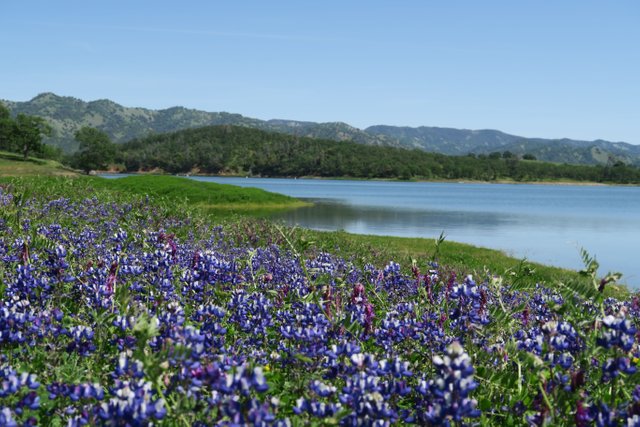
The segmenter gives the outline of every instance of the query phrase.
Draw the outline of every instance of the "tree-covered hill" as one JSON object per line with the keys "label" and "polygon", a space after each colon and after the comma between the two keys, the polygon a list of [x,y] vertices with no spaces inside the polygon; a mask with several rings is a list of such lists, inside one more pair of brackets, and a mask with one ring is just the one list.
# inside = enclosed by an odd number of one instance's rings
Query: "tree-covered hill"
{"label": "tree-covered hill", "polygon": [[224,125],[191,129],[134,140],[121,146],[121,160],[128,171],[145,171],[157,169],[172,173],[232,174],[277,177],[308,176],[332,177],[422,179],[514,180],[519,181],[566,180],[599,182],[640,183],[640,169],[619,163],[609,166],[562,165],[536,161],[520,160],[508,153],[476,156],[449,156],[417,150],[409,150],[392,147],[367,146],[351,142],[342,142],[295,136],[235,126]]}
{"label": "tree-covered hill", "polygon": [[380,145],[392,145],[395,141],[383,136],[375,136],[343,123],[320,123],[285,120],[273,120],[265,121],[225,112],[208,112],[180,107],[158,110],[125,107],[109,100],[100,100],[87,102],[71,97],[65,97],[50,93],[43,93],[29,101],[21,102],[4,101],[14,114],[21,113],[45,118],[53,126],[54,134],[46,140],[50,144],[60,147],[68,153],[76,151],[79,145],[74,139],[74,134],[84,126],[97,128],[107,133],[114,143],[123,143],[132,139],[149,135],[211,125],[223,125],[227,124],[280,132],[303,136],[340,140],[351,140],[365,144]]}
{"label": "tree-covered hill", "polygon": [[232,123],[251,126],[251,120],[235,114],[223,113],[209,113],[177,107],[157,111],[143,108],[127,108],[108,100],[101,100],[86,102],[75,98],[58,96],[52,93],[44,93],[26,102],[5,102],[14,113],[22,113],[46,118],[54,130],[54,135],[46,141],[60,147],[67,152],[73,152],[79,147],[74,138],[75,133],[85,126],[93,127],[105,131],[114,142],[121,143],[140,136],[214,124]]}
{"label": "tree-covered hill", "polygon": [[363,130],[341,122],[323,123],[275,119],[266,121],[225,112],[208,112],[178,107],[159,110],[125,107],[109,100],[86,102],[75,98],[59,96],[52,93],[43,93],[26,102],[4,101],[14,115],[19,113],[43,117],[52,125],[54,132],[45,142],[62,148],[68,153],[76,151],[79,145],[74,139],[75,133],[84,126],[95,127],[107,133],[113,142],[120,143],[154,134],[212,125],[235,125],[289,134],[300,137],[309,137],[339,141],[353,141],[363,144],[401,147],[451,155],[486,154],[508,151],[520,156],[527,154],[546,161],[575,164],[594,164],[609,165],[619,162],[640,166],[640,146],[619,142],[529,138],[507,134],[496,130],[474,130],[428,127],[418,127],[372,126]]}
{"label": "tree-covered hill", "polygon": [[573,140],[568,138],[558,139],[529,138],[507,134],[496,130],[473,130],[433,127],[418,127],[372,126],[365,129],[367,133],[385,136],[399,141],[399,146],[415,148],[452,155],[465,155],[469,153],[484,154],[507,151],[520,156],[527,154],[533,155],[540,160],[559,163],[604,165],[621,161],[628,164],[640,166],[640,145],[634,145],[621,142],[611,142],[602,140],[588,141]]}

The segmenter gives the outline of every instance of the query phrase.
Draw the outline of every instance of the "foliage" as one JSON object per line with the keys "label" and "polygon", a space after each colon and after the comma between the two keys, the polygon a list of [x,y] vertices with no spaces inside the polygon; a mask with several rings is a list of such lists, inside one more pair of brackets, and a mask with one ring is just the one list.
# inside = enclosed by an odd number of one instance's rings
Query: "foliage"
{"label": "foliage", "polygon": [[495,130],[470,130],[422,126],[417,128],[388,126],[373,126],[364,130],[369,133],[387,137],[397,141],[397,146],[406,147],[418,147],[423,150],[451,155],[463,155],[470,152],[479,155],[488,155],[507,151],[519,157],[523,157],[527,154],[543,161],[573,164],[606,165],[610,158],[640,167],[640,146],[624,143],[616,143],[602,140],[590,141],[585,141],[566,139],[525,138],[508,134]]}
{"label": "foliage", "polygon": [[135,138],[143,138],[152,134],[162,133],[203,126],[218,125],[233,125],[283,133],[299,137],[309,137],[339,141],[351,141],[371,146],[392,146],[450,155],[464,155],[470,152],[480,155],[508,151],[519,157],[529,154],[540,160],[560,163],[608,165],[610,159],[633,165],[640,166],[640,146],[599,140],[593,141],[581,141],[566,139],[555,139],[525,138],[493,130],[469,130],[422,126],[417,128],[386,126],[372,126],[365,129],[359,129],[340,122],[321,123],[286,120],[271,120],[265,121],[226,112],[208,112],[178,107],[159,110],[125,107],[109,100],[87,102],[71,97],[58,96],[52,93],[43,93],[26,102],[13,102],[9,104],[14,114],[21,113],[43,117],[50,122],[57,132],[53,137],[47,138],[46,142],[61,148],[67,153],[73,153],[78,147],[73,134],[83,126],[97,127],[108,134],[115,143],[123,143]]}
{"label": "foliage", "polygon": [[[593,299],[571,286],[535,285],[519,279],[532,273],[525,264],[502,278],[490,272],[474,277],[458,273],[428,258],[417,259],[413,265],[356,263],[297,239],[287,230],[280,230],[281,239],[262,244],[260,234],[252,244],[244,230],[216,226],[173,205],[115,191],[99,191],[88,197],[83,190],[91,179],[49,181],[15,180],[0,187],[0,423],[7,425],[356,425],[414,424],[419,425],[635,425],[640,417],[638,324],[640,317],[639,296]],[[437,251],[442,259],[446,241],[439,242]],[[596,276],[596,264],[590,263],[586,270]]]}
{"label": "foliage", "polygon": [[0,102],[0,150],[7,150],[11,148],[10,144],[11,142],[14,124],[10,114],[10,110]]}
{"label": "foliage", "polygon": [[176,107],[160,110],[153,110],[142,108],[128,108],[108,100],[102,100],[87,102],[71,97],[58,96],[52,93],[42,93],[29,101],[10,103],[14,113],[22,113],[44,117],[52,123],[57,130],[56,135],[46,141],[71,153],[75,152],[79,146],[73,135],[83,126],[97,127],[108,134],[113,142],[120,143],[152,134],[210,125],[228,125],[246,126],[259,129],[320,138],[354,141],[367,144],[393,144],[392,139],[378,135],[373,135],[342,123],[320,123],[278,120],[265,121],[227,112],[208,112]]}
{"label": "foliage", "polygon": [[42,138],[51,134],[52,129],[43,118],[33,116],[29,116],[22,114],[18,114],[15,120],[15,127],[13,136],[14,140],[14,143],[22,153],[25,159],[33,152],[41,152],[43,147]]}
{"label": "foliage", "polygon": [[117,148],[111,141],[108,135],[104,132],[95,128],[85,126],[76,132],[75,138],[79,143],[79,151],[75,153],[72,159],[72,164],[77,168],[82,169],[88,172],[92,170],[105,170],[115,159]]}
{"label": "foliage", "polygon": [[52,132],[52,128],[45,119],[40,117],[27,115],[20,113],[14,118],[11,117],[9,109],[0,103],[0,150],[21,153],[25,161],[30,154],[34,153],[49,158],[60,158],[60,151],[52,147],[48,147],[43,144],[43,137],[50,136]]}
{"label": "foliage", "polygon": [[234,126],[214,126],[158,135],[132,141],[122,145],[121,159],[128,171],[160,169],[172,173],[196,172],[210,174],[229,174],[277,177],[298,176],[416,179],[543,181],[566,180],[581,182],[640,183],[640,169],[620,163],[610,166],[589,166],[563,165],[532,161],[522,161],[512,156],[497,152],[488,156],[448,156],[416,150],[407,150],[390,147],[375,147],[352,143],[299,137]]}

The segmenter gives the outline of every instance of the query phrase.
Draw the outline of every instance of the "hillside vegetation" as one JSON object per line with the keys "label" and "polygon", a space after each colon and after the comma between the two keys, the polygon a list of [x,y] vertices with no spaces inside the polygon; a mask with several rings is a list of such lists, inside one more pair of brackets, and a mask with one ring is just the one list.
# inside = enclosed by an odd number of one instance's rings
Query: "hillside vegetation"
{"label": "hillside vegetation", "polygon": [[[369,146],[351,141],[336,141],[263,131],[243,126],[220,125],[184,130],[136,139],[124,144],[114,144],[106,131],[85,125],[74,133],[74,139],[80,147],[74,154],[65,156],[64,163],[87,173],[96,170],[115,170],[208,174],[225,174],[279,177],[301,176],[394,179],[509,181],[558,181],[633,184],[640,183],[640,169],[618,161],[596,166],[557,164],[536,161],[536,157],[529,153],[521,156],[510,151],[476,155],[452,156],[387,146]],[[42,139],[50,133],[51,127],[44,118],[19,113],[14,119],[6,107],[0,105],[0,150],[21,154],[24,161],[34,154],[57,160],[60,156],[51,146],[42,143]],[[5,175],[22,174],[26,163],[22,163],[20,169],[12,171],[7,163]]]}
{"label": "hillside vegetation", "polygon": [[448,156],[416,150],[408,150],[391,147],[373,147],[352,143],[299,137],[234,126],[214,126],[176,132],[134,140],[122,146],[121,159],[127,171],[141,171],[159,169],[172,173],[232,174],[276,177],[307,176],[330,177],[422,179],[544,181],[564,180],[612,183],[640,183],[640,170],[619,162],[611,166],[598,166],[564,165],[533,161],[519,160],[510,153],[485,156]]}
{"label": "hillside vegetation", "polygon": [[473,130],[435,127],[421,127],[371,126],[364,131],[398,140],[398,146],[406,148],[416,148],[451,155],[465,155],[469,153],[481,154],[508,151],[521,157],[528,154],[544,161],[573,164],[604,165],[618,161],[635,165],[640,165],[640,146],[619,142],[611,142],[602,140],[588,141],[573,140],[568,138],[556,139],[530,138],[512,135],[496,130]]}
{"label": "hillside vegetation", "polygon": [[71,97],[64,97],[49,93],[43,93],[26,102],[4,101],[14,113],[21,113],[45,118],[53,126],[54,134],[46,141],[70,153],[78,149],[78,144],[74,137],[75,133],[85,126],[94,127],[106,132],[115,143],[123,143],[132,139],[149,135],[211,125],[223,125],[227,124],[287,133],[295,135],[340,140],[352,140],[363,144],[386,145],[396,144],[398,142],[383,136],[375,136],[343,123],[320,123],[285,120],[272,120],[266,121],[226,112],[206,112],[177,106],[161,110],[154,110],[142,108],[128,108],[106,99],[88,102]]}
{"label": "hillside vegetation", "polygon": [[52,93],[43,93],[26,102],[4,101],[14,114],[20,113],[42,117],[53,127],[55,133],[46,139],[47,143],[63,148],[68,153],[74,152],[79,146],[73,135],[84,126],[94,127],[106,132],[114,143],[123,143],[134,138],[141,138],[154,134],[210,125],[235,125],[288,134],[300,137],[311,137],[339,141],[353,141],[361,144],[391,146],[434,152],[447,155],[486,154],[508,151],[521,157],[528,154],[545,161],[575,164],[613,164],[619,161],[629,164],[640,165],[640,146],[621,142],[531,138],[507,134],[496,130],[471,130],[421,126],[416,128],[378,125],[360,129],[341,122],[322,123],[290,120],[262,120],[225,112],[208,112],[178,107],[159,110],[125,107],[109,100],[86,102],[75,98],[58,96]]}

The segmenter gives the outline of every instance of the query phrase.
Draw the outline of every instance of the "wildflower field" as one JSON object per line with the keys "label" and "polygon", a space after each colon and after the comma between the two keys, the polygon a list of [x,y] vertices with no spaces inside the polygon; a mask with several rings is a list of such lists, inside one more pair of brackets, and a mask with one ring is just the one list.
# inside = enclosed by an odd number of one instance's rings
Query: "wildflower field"
{"label": "wildflower field", "polygon": [[295,240],[289,230],[273,226],[220,226],[202,216],[159,204],[148,198],[87,191],[69,180],[56,188],[34,191],[25,180],[0,183],[0,426],[36,425],[53,426],[107,425],[112,426],[309,425],[379,426],[394,425],[640,425],[639,333],[640,301],[637,294],[621,293],[617,299],[606,295],[616,276],[597,277],[597,262],[584,254],[589,287],[556,283],[534,284],[515,273],[502,278],[489,273],[473,276],[426,258],[404,266],[391,259],[379,266],[365,254],[344,257]]}

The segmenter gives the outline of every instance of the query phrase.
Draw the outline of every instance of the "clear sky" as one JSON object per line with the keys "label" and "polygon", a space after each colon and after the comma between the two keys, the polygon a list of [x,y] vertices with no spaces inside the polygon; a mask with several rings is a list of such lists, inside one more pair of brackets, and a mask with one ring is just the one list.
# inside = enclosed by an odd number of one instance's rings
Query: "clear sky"
{"label": "clear sky", "polygon": [[451,127],[473,129],[497,129],[522,136],[585,139],[603,139],[640,144],[640,0],[570,0],[524,1],[513,0],[319,1],[178,1],[2,0],[0,7],[0,98],[23,102],[44,91],[89,100],[107,98],[129,107],[165,108],[178,105],[210,111],[228,111],[262,119],[279,118],[316,121],[342,121],[361,128],[376,124]]}

